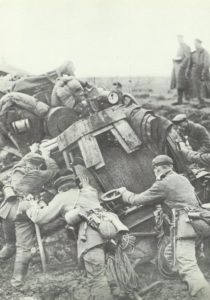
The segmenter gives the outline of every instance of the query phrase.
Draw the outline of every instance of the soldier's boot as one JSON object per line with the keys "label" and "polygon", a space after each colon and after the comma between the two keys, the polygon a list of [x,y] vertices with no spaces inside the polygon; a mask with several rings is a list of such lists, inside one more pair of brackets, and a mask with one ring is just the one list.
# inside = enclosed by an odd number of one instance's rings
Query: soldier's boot
{"label": "soldier's boot", "polygon": [[16,255],[16,259],[15,261],[13,275],[11,280],[11,284],[14,288],[19,289],[23,286],[25,277],[26,277],[31,256],[30,252],[28,251],[24,251],[24,249],[21,253],[17,253]]}
{"label": "soldier's boot", "polygon": [[0,252],[0,260],[2,261],[6,260],[10,258],[15,254],[16,250],[15,245],[13,244],[8,244],[8,243],[4,245]]}
{"label": "soldier's boot", "polygon": [[183,102],[183,95],[184,91],[182,89],[178,89],[177,91],[178,97],[177,102],[172,103],[172,105],[181,105]]}
{"label": "soldier's boot", "polygon": [[199,105],[196,107],[199,109],[206,107],[206,104],[204,99],[202,98],[197,99],[199,100]]}
{"label": "soldier's boot", "polygon": [[210,287],[208,286],[205,288],[203,288],[198,291],[196,295],[195,300],[209,300],[210,298]]}
{"label": "soldier's boot", "polygon": [[6,260],[10,258],[14,255],[16,251],[16,247],[15,245],[16,241],[15,234],[15,230],[14,223],[10,221],[6,220],[3,220],[2,224],[2,228],[4,237],[6,243],[3,247],[0,252],[0,260]]}

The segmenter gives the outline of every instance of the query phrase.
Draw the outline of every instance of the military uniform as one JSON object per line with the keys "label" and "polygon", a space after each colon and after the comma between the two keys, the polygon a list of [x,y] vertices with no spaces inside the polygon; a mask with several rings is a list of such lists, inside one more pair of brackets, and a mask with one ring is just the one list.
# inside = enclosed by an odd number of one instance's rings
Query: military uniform
{"label": "military uniform", "polygon": [[[88,278],[95,279],[90,291],[91,297],[87,299],[102,300],[111,300],[112,298],[105,273],[105,255],[103,247],[105,241],[98,232],[88,225],[86,228],[86,223],[82,219],[77,221],[78,215],[76,218],[76,222],[79,229],[78,232],[77,248],[79,260],[84,263]],[[63,216],[68,215],[67,213],[73,210],[77,213],[78,207],[83,215],[89,212],[89,211],[100,210],[102,209],[99,202],[97,190],[88,185],[87,185],[80,190],[75,187],[65,192],[62,192],[56,195],[50,203],[45,207],[41,209],[37,206],[31,206],[26,212],[29,218],[35,223],[41,225],[45,224],[53,220],[62,215]],[[71,223],[75,223],[72,219]]]}
{"label": "military uniform", "polygon": [[[122,188],[121,192],[124,201],[133,205],[153,205],[164,202],[169,208],[176,208],[179,212],[179,216],[177,228],[177,260],[178,268],[181,278],[188,284],[190,295],[195,296],[200,290],[207,291],[209,298],[210,296],[208,284],[197,264],[195,253],[195,240],[196,234],[190,223],[186,223],[187,215],[185,212],[184,208],[199,209],[199,204],[195,194],[194,189],[187,178],[170,170],[163,173],[161,177],[153,184],[151,188],[140,194],[135,194]],[[210,227],[208,229],[210,233]]]}
{"label": "military uniform", "polygon": [[[14,167],[13,172],[11,178],[11,182],[9,183],[14,190],[17,196],[16,200],[10,201],[4,201],[0,208],[0,218],[8,220],[15,222],[16,246],[16,256],[12,281],[13,285],[17,286],[22,283],[22,281],[27,272],[27,270],[31,255],[30,252],[34,244],[35,233],[35,229],[34,225],[28,217],[23,215],[17,216],[18,209],[21,202],[28,194],[32,194],[34,197],[39,194],[42,190],[43,186],[48,183],[55,176],[58,171],[57,165],[53,159],[43,159],[40,155],[36,154],[29,153]],[[34,168],[33,163],[45,163],[45,170],[41,170]]]}
{"label": "military uniform", "polygon": [[185,150],[181,150],[181,152],[186,160],[190,163],[195,163],[206,167],[210,167],[210,153],[200,153],[195,151]]}
{"label": "military uniform", "polygon": [[188,135],[190,146],[192,143],[192,147],[195,143],[200,146],[198,147],[197,145],[198,150],[196,149],[199,152],[203,153],[210,152],[210,135],[207,129],[203,126],[197,123],[191,122],[193,121],[188,121]]}
{"label": "military uniform", "polygon": [[182,43],[179,48],[177,52],[177,56],[174,60],[174,64],[171,81],[171,89],[177,88],[178,98],[178,103],[181,104],[182,102],[183,94],[185,91],[185,96],[187,99],[188,95],[188,82],[185,76],[186,69],[188,64],[188,62],[190,55],[190,47],[184,43]]}
{"label": "military uniform", "polygon": [[187,128],[184,133],[182,132],[181,131],[181,135],[185,134],[188,138],[189,143],[192,148],[197,151],[202,153],[209,152],[210,152],[210,135],[207,129],[203,126],[202,125],[188,120],[186,115],[184,114],[178,114],[173,118],[172,122],[176,125],[180,125],[181,128],[181,123],[187,121],[187,124],[188,122]]}
{"label": "military uniform", "polygon": [[195,95],[197,97],[201,104],[204,103],[204,82],[209,79],[209,68],[210,64],[209,57],[209,53],[203,48],[201,48],[191,53],[186,73],[187,72],[189,75],[192,83],[194,96]]}

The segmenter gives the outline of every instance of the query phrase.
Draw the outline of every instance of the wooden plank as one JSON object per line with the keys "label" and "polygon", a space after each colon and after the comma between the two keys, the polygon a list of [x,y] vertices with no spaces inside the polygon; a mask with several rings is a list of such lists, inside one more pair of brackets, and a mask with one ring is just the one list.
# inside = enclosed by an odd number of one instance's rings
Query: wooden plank
{"label": "wooden plank", "polygon": [[139,138],[134,131],[130,125],[126,120],[121,120],[119,121],[114,123],[113,125],[115,129],[116,130],[112,130],[112,132],[120,143],[127,153],[131,153],[137,150],[142,144],[141,140]]}
{"label": "wooden plank", "polygon": [[69,146],[78,141],[83,136],[101,129],[114,123],[115,122],[126,118],[125,114],[123,111],[119,111],[111,109],[107,109],[105,110],[100,112],[92,115],[88,117],[88,118],[84,120],[80,120],[73,124],[57,137],[58,146],[60,151],[64,150]]}
{"label": "wooden plank", "polygon": [[120,134],[117,130],[118,129],[115,128],[111,129],[111,132],[123,148],[127,153],[131,153],[130,149]]}
{"label": "wooden plank", "polygon": [[96,138],[89,134],[81,138],[78,142],[79,147],[84,161],[85,163],[86,168],[95,167],[95,168],[99,168],[105,165],[100,149],[97,142]]}

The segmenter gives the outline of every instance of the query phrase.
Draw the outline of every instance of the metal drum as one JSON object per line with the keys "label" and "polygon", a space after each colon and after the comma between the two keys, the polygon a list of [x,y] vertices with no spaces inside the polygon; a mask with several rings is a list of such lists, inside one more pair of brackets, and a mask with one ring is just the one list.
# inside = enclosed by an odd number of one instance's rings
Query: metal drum
{"label": "metal drum", "polygon": [[76,112],[72,109],[68,107],[53,107],[55,108],[51,108],[48,113],[45,120],[46,124],[46,128],[48,132],[51,137],[56,137],[67,128],[71,125],[78,120],[78,116]]}
{"label": "metal drum", "polygon": [[12,127],[15,133],[22,133],[30,130],[31,128],[30,122],[29,119],[23,119],[19,120],[12,122]]}

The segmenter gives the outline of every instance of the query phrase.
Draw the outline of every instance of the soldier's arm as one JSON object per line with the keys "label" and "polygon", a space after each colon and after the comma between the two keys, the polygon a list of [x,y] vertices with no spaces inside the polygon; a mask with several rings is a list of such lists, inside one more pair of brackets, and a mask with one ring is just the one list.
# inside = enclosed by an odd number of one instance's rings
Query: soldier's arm
{"label": "soldier's arm", "polygon": [[208,72],[210,65],[210,61],[209,54],[206,50],[204,53],[203,60],[203,65],[202,76],[205,76]]}
{"label": "soldier's arm", "polygon": [[51,96],[51,106],[56,107],[62,104],[61,103],[61,102],[57,94],[57,89],[58,85],[57,82],[53,89]]}
{"label": "soldier's arm", "polygon": [[166,195],[164,187],[161,182],[162,181],[156,181],[149,189],[142,193],[138,194],[136,194],[127,190],[125,190],[122,194],[123,201],[128,203],[132,205],[154,205],[162,202],[166,199]]}
{"label": "soldier's arm", "polygon": [[201,146],[198,151],[201,152],[199,153],[206,152],[208,149],[210,152],[210,135],[206,128],[203,126],[199,124],[196,124],[197,134],[196,132],[197,140],[200,141]]}
{"label": "soldier's arm", "polygon": [[188,162],[193,163],[201,164],[205,166],[210,166],[210,153],[201,153],[194,151],[187,150],[183,150],[181,151],[184,157]]}
{"label": "soldier's arm", "polygon": [[47,168],[46,170],[33,170],[29,171],[26,173],[20,168],[14,171],[12,175],[12,185],[15,189],[16,190],[21,190],[24,192],[30,192],[28,193],[35,192],[40,192],[43,186],[49,182],[57,173],[59,169],[56,163],[53,159],[49,158],[45,160]]}
{"label": "soldier's arm", "polygon": [[47,166],[46,170],[33,170],[25,175],[25,180],[29,181],[31,180],[33,186],[33,182],[37,184],[38,187],[39,185],[43,186],[48,183],[51,179],[53,179],[56,174],[58,173],[59,169],[56,163],[53,159],[49,158],[47,158],[46,160],[45,158],[46,168]]}
{"label": "soldier's arm", "polygon": [[191,52],[189,47],[187,46],[185,46],[184,49],[184,57],[181,63],[182,68],[183,67],[186,67],[187,66],[190,59],[190,56]]}
{"label": "soldier's arm", "polygon": [[56,195],[53,200],[46,206],[42,208],[40,208],[38,204],[32,205],[31,206],[26,212],[26,213],[28,216],[32,221],[33,222],[40,225],[49,223],[50,222],[54,220],[59,216],[62,214],[64,208],[64,204],[61,198],[60,194]]}

